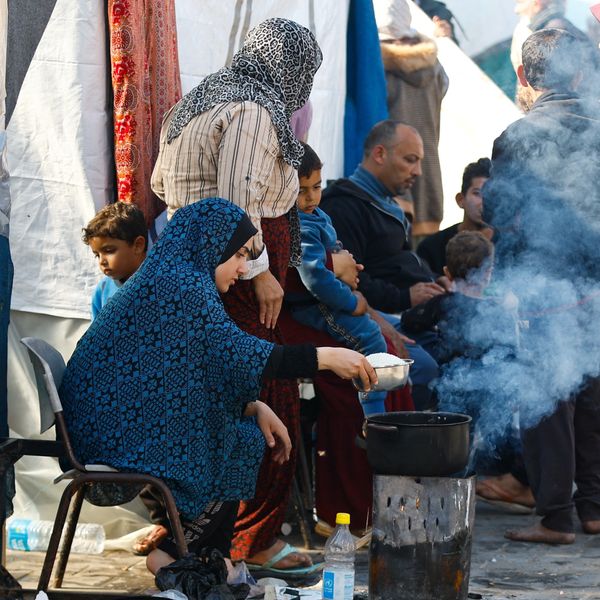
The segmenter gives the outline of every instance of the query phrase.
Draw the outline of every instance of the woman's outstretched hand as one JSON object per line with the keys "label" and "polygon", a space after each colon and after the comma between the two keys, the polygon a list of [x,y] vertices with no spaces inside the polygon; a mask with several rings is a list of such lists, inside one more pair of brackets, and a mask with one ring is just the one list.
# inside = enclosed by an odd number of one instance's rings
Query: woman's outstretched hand
{"label": "woman's outstretched hand", "polygon": [[319,370],[331,370],[343,379],[352,379],[356,378],[361,380],[363,391],[369,391],[377,382],[377,378],[375,370],[363,355],[353,350],[345,348],[317,347],[318,365]]}
{"label": "woman's outstretched hand", "polygon": [[281,464],[289,460],[292,444],[287,429],[283,423],[270,407],[261,401],[256,401],[248,404],[244,413],[245,416],[255,416],[257,419],[257,423],[262,432],[268,447],[272,450],[272,458],[276,463]]}

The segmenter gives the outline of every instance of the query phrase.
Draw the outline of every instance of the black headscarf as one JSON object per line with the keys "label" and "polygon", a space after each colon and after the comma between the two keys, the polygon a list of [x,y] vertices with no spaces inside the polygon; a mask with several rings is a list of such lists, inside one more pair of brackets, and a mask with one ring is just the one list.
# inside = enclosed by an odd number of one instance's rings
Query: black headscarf
{"label": "black headscarf", "polygon": [[257,233],[257,230],[252,223],[252,222],[245,212],[228,242],[218,263],[222,264],[230,258],[251,238]]}

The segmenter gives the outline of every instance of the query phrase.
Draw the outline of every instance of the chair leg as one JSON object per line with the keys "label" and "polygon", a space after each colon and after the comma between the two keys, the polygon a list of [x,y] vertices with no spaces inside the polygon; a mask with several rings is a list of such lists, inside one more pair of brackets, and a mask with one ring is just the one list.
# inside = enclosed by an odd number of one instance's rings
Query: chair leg
{"label": "chair leg", "polygon": [[180,558],[184,557],[188,551],[187,545],[178,512],[172,495],[165,483],[158,479],[151,483],[160,493],[164,502],[171,528],[171,529],[177,549]]}
{"label": "chair leg", "polygon": [[305,510],[313,511],[314,509],[313,479],[309,467],[304,442],[301,434],[298,436],[297,465],[297,469],[296,476],[299,477],[302,483],[301,488]]}
{"label": "chair leg", "polygon": [[68,559],[70,555],[71,548],[85,495],[85,485],[81,485],[75,493],[74,503],[68,516],[63,544],[60,548],[57,567],[52,587],[61,589],[63,581]]}
{"label": "chair leg", "polygon": [[55,518],[53,530],[48,545],[38,584],[38,591],[47,591],[60,541],[62,533],[67,516],[72,496],[82,484],[76,481],[72,481],[66,488],[61,497]]}
{"label": "chair leg", "polygon": [[292,492],[292,501],[294,505],[297,517],[305,548],[309,549],[313,549],[314,547],[311,530],[306,518],[306,514],[302,494],[299,487],[297,477],[294,477]]}

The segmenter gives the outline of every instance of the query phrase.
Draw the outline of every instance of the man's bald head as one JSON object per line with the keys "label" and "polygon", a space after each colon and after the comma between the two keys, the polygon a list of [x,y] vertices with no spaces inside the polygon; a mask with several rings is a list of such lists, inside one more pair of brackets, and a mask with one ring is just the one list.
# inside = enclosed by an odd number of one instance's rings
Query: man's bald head
{"label": "man's bald head", "polygon": [[389,191],[393,195],[400,194],[411,187],[417,177],[421,175],[421,162],[424,156],[422,138],[416,129],[398,121],[386,120],[378,123],[372,128],[365,141],[362,167],[376,177]]}
{"label": "man's bald head", "polygon": [[402,141],[407,136],[412,136],[421,137],[417,130],[411,126],[395,120],[388,119],[377,123],[370,131],[365,140],[363,148],[363,154],[364,158],[368,157],[376,146],[380,145],[388,148]]}

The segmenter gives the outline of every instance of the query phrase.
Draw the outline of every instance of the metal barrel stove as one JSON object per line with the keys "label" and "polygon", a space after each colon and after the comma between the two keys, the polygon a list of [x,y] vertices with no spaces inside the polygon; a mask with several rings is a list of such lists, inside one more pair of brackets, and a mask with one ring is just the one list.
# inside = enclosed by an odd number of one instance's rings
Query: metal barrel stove
{"label": "metal barrel stove", "polygon": [[389,475],[374,475],[373,514],[373,531],[370,551],[369,600],[467,600],[470,568],[470,560],[475,507],[475,478],[435,477],[420,477]]}

